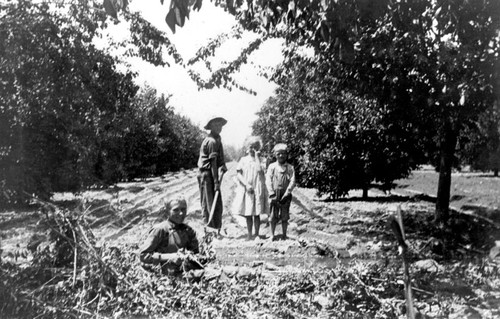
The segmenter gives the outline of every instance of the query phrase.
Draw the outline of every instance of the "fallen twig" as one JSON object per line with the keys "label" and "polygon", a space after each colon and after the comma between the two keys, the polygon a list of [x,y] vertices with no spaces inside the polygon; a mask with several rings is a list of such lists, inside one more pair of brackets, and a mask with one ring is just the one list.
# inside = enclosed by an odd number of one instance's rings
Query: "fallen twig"
{"label": "fallen twig", "polygon": [[370,291],[370,289],[371,287],[364,283],[357,275],[353,274],[351,275],[364,287],[366,292],[372,297],[376,299],[382,306],[383,302],[377,295],[376,295]]}
{"label": "fallen twig", "polygon": [[471,252],[478,253],[476,254],[486,255],[487,253],[488,252],[478,250],[467,246],[468,245],[459,244],[460,247]]}
{"label": "fallen twig", "polygon": [[[70,227],[73,235],[74,243],[75,241],[74,250],[74,256],[73,275],[73,280],[72,284],[73,288],[75,287],[76,283],[77,263],[78,253],[78,248],[77,250],[78,245],[77,242],[77,238],[74,230],[73,227]],[[66,217],[65,218],[66,222],[71,226],[72,226]]]}
{"label": "fallen twig", "polygon": [[422,293],[430,295],[434,295],[434,293],[414,287],[410,287],[412,288],[412,290]]}

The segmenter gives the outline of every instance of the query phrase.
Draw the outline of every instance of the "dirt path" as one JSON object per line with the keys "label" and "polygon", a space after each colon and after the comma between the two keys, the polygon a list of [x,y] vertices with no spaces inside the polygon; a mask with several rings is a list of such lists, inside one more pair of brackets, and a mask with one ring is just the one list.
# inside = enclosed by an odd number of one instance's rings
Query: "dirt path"
{"label": "dirt path", "polygon": [[[332,202],[317,197],[314,189],[296,188],[293,193],[288,239],[272,242],[268,239],[270,230],[264,217],[261,229],[262,239],[247,242],[245,221],[243,217],[231,215],[231,208],[235,190],[235,164],[231,163],[222,185],[224,207],[222,232],[224,236],[213,240],[212,245],[216,253],[216,260],[210,265],[217,269],[241,269],[270,274],[272,278],[282,274],[292,277],[314,269],[318,275],[340,263],[353,267],[362,263],[367,270],[373,265],[378,269],[389,269],[387,274],[401,272],[401,261],[397,254],[394,236],[386,225],[388,218],[400,205],[405,216],[406,238],[416,260],[425,266],[433,258],[441,258],[433,252],[429,245],[432,234],[422,225],[429,225],[434,207],[433,203],[416,196],[388,195],[375,189],[369,190],[369,199],[362,199],[360,192],[353,191],[346,197]],[[188,200],[188,213],[187,221],[196,231],[200,238],[205,237],[205,229],[201,212],[196,170],[187,170],[158,177],[127,183],[120,183],[109,189],[87,191],[82,194],[58,194],[53,198],[57,204],[71,211],[78,210],[84,214],[99,242],[134,251],[148,229],[165,218],[159,214],[166,199],[180,195]],[[468,230],[468,241],[479,245],[462,245],[449,260],[442,257],[434,273],[424,273],[412,266],[413,271],[421,274],[414,279],[417,289],[415,299],[427,307],[429,294],[463,299],[459,302],[450,303],[456,315],[449,318],[468,318],[493,317],[500,314],[495,310],[500,302],[497,277],[493,276],[488,285],[484,284],[480,276],[492,276],[475,270],[474,264],[470,264],[471,256],[483,256],[491,246],[480,244],[492,242],[484,239],[500,239],[500,228],[493,228],[491,233],[484,233],[484,228],[470,229],[465,226],[480,224],[464,219],[461,224],[455,224],[460,234]],[[39,208],[33,210],[4,212],[0,213],[0,228],[2,255],[22,264],[29,258],[29,254],[16,254],[26,250],[31,236],[46,231],[40,225]],[[466,298],[479,299],[482,304],[465,302]],[[391,286],[394,291],[402,291],[402,286]],[[472,282],[469,273],[477,275]],[[467,284],[462,281],[464,276],[469,278]],[[277,235],[282,233],[278,224]],[[459,295],[464,290],[469,291],[464,295]],[[475,290],[470,290],[471,281]]]}
{"label": "dirt path", "polygon": [[[340,260],[348,261],[353,257],[373,260],[380,249],[373,239],[360,234],[366,233],[363,225],[367,220],[379,219],[382,228],[388,213],[395,210],[398,203],[379,201],[375,202],[353,201],[326,202],[317,198],[314,190],[299,188],[294,189],[289,228],[289,239],[269,242],[270,228],[267,222],[267,216],[262,216],[261,239],[246,241],[245,218],[231,214],[231,208],[235,190],[235,164],[231,163],[222,183],[222,194],[224,206],[222,234],[223,238],[215,239],[212,244],[217,254],[217,263],[221,265],[252,265],[266,263],[279,267],[281,271],[292,271],[327,266]],[[88,205],[89,218],[98,239],[111,245],[126,245],[132,247],[138,244],[149,228],[163,219],[158,212],[164,204],[164,200],[173,196],[183,195],[188,201],[188,214],[187,221],[196,231],[200,238],[206,234],[201,212],[196,170],[188,170],[138,182],[117,184],[114,188],[102,191],[89,191],[81,195]],[[372,197],[386,196],[374,190],[368,194]],[[281,234],[281,226],[277,225],[277,235]],[[412,203],[402,205],[426,205]],[[357,196],[354,191],[351,196]]]}
{"label": "dirt path", "polygon": [[[404,214],[406,237],[413,258],[411,268],[415,288],[414,297],[419,309],[435,318],[492,318],[500,316],[498,309],[500,300],[498,275],[491,272],[498,269],[478,258],[487,255],[493,240],[500,240],[500,227],[494,227],[477,217],[457,218],[453,230],[460,241],[447,258],[434,251],[431,222],[435,205],[421,196],[405,195],[401,191],[430,189],[432,182],[421,173],[407,180],[390,195],[371,188],[368,199],[362,199],[360,192],[353,191],[346,197],[332,202],[317,197],[314,189],[296,188],[293,193],[288,239],[271,242],[268,238],[270,230],[264,217],[261,229],[264,238],[247,242],[245,221],[243,217],[231,215],[231,208],[235,190],[235,164],[231,163],[222,185],[224,207],[222,232],[224,236],[213,240],[212,245],[217,257],[206,269],[234,272],[244,279],[245,272],[263,275],[272,282],[273,278],[292,278],[314,274],[313,278],[336,271],[352,270],[351,274],[363,275],[372,268],[378,271],[356,283],[368,289],[382,289],[384,295],[394,302],[403,304],[403,285],[394,278],[402,278],[401,260],[397,253],[395,238],[387,226],[387,218],[400,206]],[[53,198],[59,207],[66,207],[69,212],[79,211],[85,215],[100,245],[106,244],[134,252],[149,228],[163,220],[160,211],[166,199],[182,194],[188,201],[188,223],[195,229],[200,239],[206,236],[201,212],[196,170],[187,170],[158,177],[127,183],[120,183],[108,189],[92,190],[79,194],[58,194]],[[0,217],[0,244],[3,258],[23,265],[31,255],[26,252],[31,236],[48,231],[40,222],[40,207],[30,210],[1,212]],[[455,188],[453,192],[476,189],[478,195],[482,189],[470,178],[467,188]],[[442,316],[444,309],[452,309],[453,314]],[[443,306],[436,306],[436,301],[443,302]],[[281,228],[278,224],[277,234],[281,234]],[[348,291],[352,285],[341,288]],[[468,195],[460,200],[468,200]]]}
{"label": "dirt path", "polygon": [[[235,163],[230,163],[222,185],[222,194],[224,206],[222,234],[224,238],[216,239],[211,243],[217,254],[216,262],[222,265],[252,265],[262,263],[269,263],[278,267],[283,271],[292,271],[326,266],[341,261],[347,261],[353,258],[375,259],[382,248],[379,239],[368,235],[371,231],[366,227],[375,227],[384,234],[386,217],[400,205],[407,210],[423,210],[431,203],[419,202],[395,202],[382,193],[375,190],[369,192],[370,197],[380,197],[377,201],[358,201],[356,192],[351,192],[350,197],[344,201],[329,202],[319,199],[313,190],[298,187],[294,190],[288,234],[290,239],[269,242],[270,228],[267,222],[267,216],[262,217],[261,234],[263,238],[252,241],[245,240],[246,234],[245,218],[231,214],[231,208],[235,190]],[[194,228],[201,239],[206,234],[201,211],[196,169],[192,169],[168,174],[161,177],[126,183],[120,183],[109,189],[88,191],[76,196],[72,194],[58,194],[53,198],[61,205],[73,208],[79,202],[78,209],[83,212],[101,244],[105,242],[110,245],[125,245],[134,249],[140,242],[143,235],[155,224],[164,219],[159,213],[166,199],[180,195],[188,200],[188,216],[186,222]],[[36,220],[38,216],[35,212],[18,214],[2,214],[1,226],[4,231],[2,245],[3,251],[21,250],[25,249],[30,236],[37,231]],[[391,236],[387,233],[385,245],[390,245]],[[281,235],[281,226],[278,224],[276,234]]]}
{"label": "dirt path", "polygon": [[[432,211],[433,203],[402,196],[389,196],[374,189],[369,192],[370,200],[361,200],[359,192],[351,192],[347,198],[333,202],[329,202],[318,198],[313,189],[298,188],[294,189],[289,228],[289,240],[269,242],[270,228],[267,222],[267,216],[263,216],[261,230],[262,239],[247,242],[245,221],[243,217],[230,214],[235,190],[235,163],[230,163],[222,185],[222,193],[224,205],[222,234],[224,238],[216,239],[211,243],[217,254],[216,262],[222,265],[250,265],[266,262],[291,271],[298,269],[308,269],[312,267],[323,267],[336,262],[348,261],[355,257],[359,259],[377,260],[380,252],[394,247],[394,238],[385,226],[387,218],[399,205],[407,212]],[[187,221],[196,231],[201,239],[206,233],[201,212],[196,170],[192,169],[168,174],[160,177],[127,183],[120,183],[109,189],[88,191],[76,197],[72,194],[59,194],[54,198],[59,204],[74,207],[75,203],[81,203],[79,208],[86,216],[96,236],[101,243],[105,242],[111,245],[125,245],[133,249],[140,242],[143,235],[155,224],[163,219],[159,212],[166,199],[180,195],[184,196],[188,202],[188,213]],[[0,229],[2,233],[2,249],[6,251],[21,250],[25,249],[30,236],[37,231],[36,224],[38,216],[35,212],[1,214]],[[277,235],[281,234],[281,226],[277,225]]]}

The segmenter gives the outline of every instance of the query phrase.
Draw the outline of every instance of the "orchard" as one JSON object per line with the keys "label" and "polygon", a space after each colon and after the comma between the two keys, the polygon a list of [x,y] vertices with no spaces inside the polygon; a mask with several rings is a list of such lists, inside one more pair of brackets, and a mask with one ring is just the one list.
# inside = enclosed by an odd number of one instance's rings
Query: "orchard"
{"label": "orchard", "polygon": [[[500,214],[500,109],[499,96],[500,2],[495,0],[400,0],[181,0],[161,1],[165,24],[172,33],[161,31],[123,0],[75,1],[18,1],[0,3],[0,227],[1,231],[0,316],[7,318],[147,318],[493,318],[500,315],[499,273]],[[196,167],[204,132],[196,122],[176,111],[171,96],[134,81],[139,75],[125,67],[128,58],[137,58],[159,67],[177,66],[185,70],[199,90],[225,89],[257,94],[254,88],[238,82],[237,75],[259,49],[272,39],[283,40],[282,62],[263,75],[278,88],[259,110],[251,132],[263,138],[263,155],[273,161],[272,146],[284,142],[289,145],[289,161],[295,168],[298,186],[293,193],[288,239],[271,243],[267,216],[263,219],[261,240],[244,241],[245,220],[231,212],[236,190],[236,163],[245,151],[225,144],[228,171],[221,186],[224,206],[222,237],[214,237],[203,225]],[[192,256],[203,268],[175,277],[162,275],[159,269],[145,270],[136,254],[140,240],[152,225],[160,221],[165,198],[183,195],[188,203],[188,222],[196,232],[201,245],[200,255]],[[169,37],[188,25],[193,13],[202,14],[210,3],[234,17],[237,25],[209,41],[190,58],[181,55]],[[248,32],[258,35],[230,61],[215,67],[209,61],[226,41],[240,38]],[[127,22],[129,37],[123,42],[109,42],[105,49],[95,45],[106,29],[121,22]],[[195,71],[198,63],[204,64],[209,75]]]}

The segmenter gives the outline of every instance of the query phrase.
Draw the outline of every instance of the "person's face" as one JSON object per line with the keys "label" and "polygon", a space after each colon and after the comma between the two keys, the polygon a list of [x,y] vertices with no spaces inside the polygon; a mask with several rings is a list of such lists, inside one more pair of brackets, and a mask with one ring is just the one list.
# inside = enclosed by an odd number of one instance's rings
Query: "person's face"
{"label": "person's face", "polygon": [[187,208],[186,203],[181,201],[182,202],[177,201],[179,202],[174,202],[170,209],[169,214],[169,220],[177,224],[179,224],[183,223],[187,213]]}
{"label": "person's face", "polygon": [[211,131],[217,134],[220,134],[222,130],[223,124],[220,122],[216,122],[212,124],[211,125]]}
{"label": "person's face", "polygon": [[283,151],[280,151],[276,152],[277,161],[281,164],[285,163],[287,159],[287,153]]}
{"label": "person's face", "polygon": [[259,142],[257,142],[255,143],[250,145],[249,150],[250,154],[253,155],[260,150],[261,147]]}

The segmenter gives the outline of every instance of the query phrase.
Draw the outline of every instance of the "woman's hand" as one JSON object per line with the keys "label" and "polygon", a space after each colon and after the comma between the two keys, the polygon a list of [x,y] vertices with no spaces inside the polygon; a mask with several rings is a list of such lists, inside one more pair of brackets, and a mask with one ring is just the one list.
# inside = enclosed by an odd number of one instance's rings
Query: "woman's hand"
{"label": "woman's hand", "polygon": [[179,265],[183,262],[184,258],[184,254],[180,253],[153,253],[153,258],[158,260],[159,262],[164,263]]}
{"label": "woman's hand", "polygon": [[252,186],[251,185],[247,185],[246,187],[246,191],[250,194],[253,194],[254,192],[254,190]]}
{"label": "woman's hand", "polygon": [[277,199],[276,201],[276,195],[274,194],[270,194],[269,198],[270,204],[272,204],[276,203]]}

